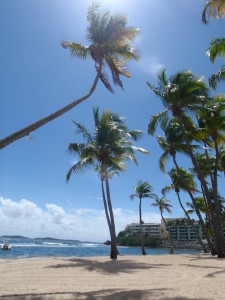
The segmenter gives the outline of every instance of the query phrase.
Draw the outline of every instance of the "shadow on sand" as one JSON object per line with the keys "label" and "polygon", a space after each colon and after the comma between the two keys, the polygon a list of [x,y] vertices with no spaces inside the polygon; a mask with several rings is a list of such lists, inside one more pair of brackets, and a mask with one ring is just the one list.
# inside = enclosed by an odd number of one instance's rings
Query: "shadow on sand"
{"label": "shadow on sand", "polygon": [[172,264],[150,264],[137,262],[133,262],[128,260],[117,261],[115,260],[111,260],[103,262],[100,262],[96,260],[82,259],[68,259],[64,261],[66,262],[56,265],[49,266],[46,268],[80,268],[85,269],[89,271],[95,271],[100,272],[106,274],[129,273],[133,273],[134,271],[141,270],[149,270],[154,268],[158,268],[170,266]]}
{"label": "shadow on sand", "polygon": [[4,296],[0,297],[0,299],[9,300],[48,300],[52,299],[56,300],[60,299],[75,300],[152,300],[209,300],[213,300],[209,298],[200,298],[176,297],[166,297],[166,293],[169,289],[152,289],[150,290],[131,290],[127,291],[121,290],[108,290],[94,291],[83,293],[76,292],[74,293],[60,293],[32,294],[14,295],[8,296]]}

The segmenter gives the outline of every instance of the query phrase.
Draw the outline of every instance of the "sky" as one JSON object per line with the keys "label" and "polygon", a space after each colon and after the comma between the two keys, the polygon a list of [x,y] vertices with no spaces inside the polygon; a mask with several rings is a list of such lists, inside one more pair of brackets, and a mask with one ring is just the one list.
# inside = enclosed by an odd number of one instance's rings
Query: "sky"
{"label": "sky", "polygon": [[[103,241],[110,239],[102,201],[100,180],[96,173],[91,170],[83,174],[72,176],[70,182],[66,183],[66,175],[69,169],[78,159],[67,152],[68,143],[82,141],[75,133],[72,119],[84,125],[92,132],[93,126],[93,107],[99,107],[100,111],[107,109],[119,114],[124,120],[131,130],[139,129],[145,132],[143,137],[136,145],[147,149],[152,155],[146,156],[137,153],[138,166],[129,163],[127,172],[109,181],[117,233],[125,228],[127,224],[138,221],[138,201],[129,199],[138,180],[148,181],[153,187],[156,194],[160,195],[163,187],[170,184],[168,176],[159,170],[158,159],[162,153],[157,143],[156,136],[152,137],[147,134],[147,128],[151,116],[163,110],[161,102],[147,86],[146,80],[157,86],[157,72],[166,67],[168,76],[182,70],[190,70],[197,76],[207,80],[209,76],[217,71],[224,61],[217,59],[213,66],[206,54],[210,40],[224,36],[224,20],[211,21],[207,27],[201,23],[201,14],[204,2],[200,0],[139,0],[100,0],[101,7],[114,13],[121,13],[128,16],[130,25],[140,28],[141,32],[135,43],[140,55],[140,61],[128,63],[128,67],[132,74],[132,78],[122,78],[125,91],[115,86],[115,94],[111,94],[100,81],[92,97],[64,115],[31,133],[32,141],[22,138],[0,151],[0,235],[22,235],[30,237],[49,237],[95,241]],[[93,1],[87,0],[22,0],[18,1],[8,0],[0,0],[0,37],[1,43],[0,68],[0,139],[32,123],[66,105],[89,92],[96,74],[93,61],[89,59],[85,61],[70,56],[69,51],[62,48],[61,41],[70,40],[85,45],[89,45],[86,39],[87,11]],[[152,200],[143,199],[143,222],[161,222],[157,208],[151,206]],[[171,217],[184,217],[175,195],[171,192],[167,196],[173,206]],[[186,167],[190,166],[190,160],[178,156],[180,165]],[[182,194],[183,203],[189,201],[187,194]],[[217,92],[222,92],[224,87],[221,83]],[[167,172],[172,166],[170,160],[167,165]],[[224,183],[221,178],[220,187]]]}

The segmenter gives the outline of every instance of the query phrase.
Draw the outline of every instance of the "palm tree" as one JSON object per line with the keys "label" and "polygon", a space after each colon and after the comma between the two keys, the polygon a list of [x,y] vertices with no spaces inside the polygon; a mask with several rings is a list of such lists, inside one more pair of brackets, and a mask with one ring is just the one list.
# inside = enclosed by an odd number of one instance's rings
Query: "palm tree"
{"label": "palm tree", "polygon": [[223,0],[208,0],[203,10],[202,15],[202,22],[207,25],[208,24],[207,15],[209,19],[213,19],[218,18],[218,19],[222,17],[224,18],[225,16],[225,1]]}
{"label": "palm tree", "polygon": [[[174,168],[172,168],[168,174],[170,176],[172,183],[171,185],[167,186],[162,189],[162,194],[164,195],[168,192],[174,189],[176,193],[178,198],[179,203],[190,224],[191,224],[195,232],[198,239],[199,243],[202,247],[204,252],[207,253],[207,249],[203,243],[199,234],[199,232],[195,225],[193,221],[184,207],[181,200],[180,196],[180,192],[181,190],[185,192],[187,191],[186,189],[187,185],[190,191],[195,192],[197,191],[196,184],[194,180],[193,175],[182,168],[180,168],[180,173],[182,173],[182,179],[178,171]],[[195,206],[192,203],[193,207]],[[209,237],[208,240],[210,240]]]}
{"label": "palm tree", "polygon": [[91,96],[95,89],[99,80],[99,78],[110,92],[114,92],[108,80],[105,70],[106,66],[109,68],[115,85],[119,85],[122,89],[123,87],[120,75],[128,77],[131,76],[126,67],[126,62],[130,60],[138,60],[138,55],[133,44],[135,38],[139,32],[139,29],[131,26],[127,26],[128,20],[126,16],[120,15],[111,16],[108,12],[99,12],[99,5],[94,4],[88,9],[87,20],[89,24],[87,28],[87,39],[91,44],[88,46],[84,46],[80,44],[69,41],[62,42],[62,47],[70,49],[72,56],[75,56],[84,60],[89,56],[94,60],[97,73],[94,81],[89,93],[66,106],[30,125],[14,133],[0,141],[0,149],[25,136],[29,136],[30,133],[49,122],[67,112]]}
{"label": "palm tree", "polygon": [[142,227],[142,209],[141,207],[143,198],[154,198],[155,195],[153,194],[152,193],[153,188],[152,187],[148,182],[144,182],[140,180],[134,188],[135,193],[130,195],[131,200],[132,200],[136,197],[139,198],[139,214],[140,232],[140,237],[141,241],[142,253],[143,255],[147,255],[146,254],[144,246],[144,241]]}
{"label": "palm tree", "polygon": [[[72,173],[80,173],[91,167],[96,169],[96,162],[98,165],[98,169],[100,169],[102,188],[103,200],[111,239],[111,252],[110,256],[113,260],[117,258],[116,238],[115,224],[112,206],[109,184],[109,179],[111,175],[111,170],[124,171],[124,163],[127,161],[134,161],[137,165],[137,161],[135,156],[135,152],[138,151],[145,154],[149,153],[142,148],[136,147],[132,144],[132,140],[136,140],[141,136],[142,132],[137,130],[130,131],[122,120],[118,116],[107,111],[104,111],[100,117],[98,109],[94,109],[94,133],[92,134],[82,125],[76,122],[74,122],[77,128],[77,133],[82,134],[84,142],[82,143],[71,143],[68,148],[69,152],[78,155],[81,160],[71,167],[67,174],[67,181],[69,181]],[[103,187],[103,182],[105,182],[106,196]]]}
{"label": "palm tree", "polygon": [[[215,59],[218,57],[220,57],[225,58],[225,38],[219,38],[212,40],[210,43],[210,45],[207,51],[208,56],[209,56],[212,63],[214,63]],[[217,73],[210,76],[209,81],[210,86],[214,89],[216,89],[218,83],[225,80],[225,66],[222,66],[222,67]]]}
{"label": "palm tree", "polygon": [[169,233],[169,236],[171,244],[170,254],[173,254],[173,242],[172,235],[170,229],[170,227],[168,226],[166,221],[163,216],[164,211],[169,212],[167,213],[172,213],[171,209],[172,205],[168,203],[172,202],[168,200],[164,196],[160,198],[156,195],[155,196],[155,202],[151,204],[153,205],[151,206],[157,207],[159,208],[161,216],[166,228]]}
{"label": "palm tree", "polygon": [[[196,113],[203,109],[203,105],[208,101],[208,91],[205,84],[201,79],[194,77],[192,73],[188,71],[186,72],[179,72],[167,79],[164,69],[158,76],[159,80],[159,86],[155,87],[148,83],[147,83],[154,93],[161,98],[163,104],[166,108],[166,110],[152,117],[149,124],[149,133],[153,135],[155,131],[158,122],[162,123],[169,118],[169,112],[171,112],[173,117],[176,119],[181,129],[182,134],[185,141],[187,149],[204,191],[210,210],[212,213],[212,221],[215,233],[218,255],[219,258],[225,257],[225,246],[223,230],[221,219],[217,216],[220,216],[220,211],[217,205],[215,206],[216,212],[212,204],[208,187],[201,170],[197,163],[193,150],[191,146],[191,142],[188,133],[190,130],[188,126],[190,117],[187,113]],[[216,198],[215,196],[215,202],[218,202]]]}

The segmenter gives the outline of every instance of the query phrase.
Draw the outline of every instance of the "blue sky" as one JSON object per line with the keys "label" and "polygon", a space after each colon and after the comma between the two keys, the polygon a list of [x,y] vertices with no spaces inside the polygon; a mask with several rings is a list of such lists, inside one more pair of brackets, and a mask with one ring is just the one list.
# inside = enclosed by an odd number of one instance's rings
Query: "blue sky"
{"label": "blue sky", "polygon": [[[170,183],[168,177],[159,171],[158,160],[161,153],[155,137],[147,136],[147,126],[151,116],[163,109],[160,102],[149,89],[145,82],[157,83],[156,74],[161,68],[166,68],[169,75],[181,70],[191,69],[198,77],[202,76],[206,79],[224,63],[220,59],[212,65],[205,53],[211,39],[223,36],[224,20],[216,20],[205,27],[201,22],[201,13],[204,2],[193,0],[173,0],[169,1],[157,0],[122,0],[100,1],[102,7],[110,9],[114,13],[122,13],[129,16],[129,24],[141,28],[141,33],[135,42],[141,57],[140,62],[133,62],[128,65],[133,77],[123,80],[125,91],[115,88],[116,94],[110,94],[100,81],[92,97],[66,114],[32,133],[33,140],[27,142],[22,139],[1,150],[0,157],[1,174],[0,185],[0,234],[22,234],[28,236],[49,236],[96,241],[103,241],[109,237],[107,225],[105,220],[99,179],[93,171],[78,176],[74,175],[68,185],[66,181],[66,175],[75,158],[67,153],[68,143],[80,140],[74,133],[74,128],[71,119],[81,123],[91,130],[93,125],[92,111],[94,106],[102,110],[109,109],[123,116],[131,129],[140,129],[146,131],[143,138],[137,145],[150,151],[151,157],[138,154],[139,166],[129,164],[128,171],[110,182],[112,200],[114,209],[117,232],[123,229],[127,223],[138,221],[138,202],[129,200],[129,196],[133,191],[133,187],[139,179],[147,180],[154,188],[155,193],[160,194],[161,188]],[[76,58],[71,58],[69,51],[62,48],[60,44],[62,40],[70,40],[83,44],[88,44],[85,38],[87,25],[86,14],[91,1],[85,0],[47,0],[20,1],[0,0],[1,50],[0,63],[1,67],[0,78],[1,85],[0,94],[0,116],[1,128],[0,139],[53,112],[88,92],[95,77],[95,68],[92,60],[83,61]],[[148,222],[160,222],[160,216],[156,208],[150,206],[152,200],[145,200],[143,206],[143,221]],[[170,193],[168,197],[174,204],[172,217],[183,216],[174,194]],[[187,166],[191,163],[180,156],[180,165]],[[187,195],[182,194],[183,203],[188,200]],[[168,162],[168,170],[173,165]],[[222,83],[218,90],[222,91]]]}

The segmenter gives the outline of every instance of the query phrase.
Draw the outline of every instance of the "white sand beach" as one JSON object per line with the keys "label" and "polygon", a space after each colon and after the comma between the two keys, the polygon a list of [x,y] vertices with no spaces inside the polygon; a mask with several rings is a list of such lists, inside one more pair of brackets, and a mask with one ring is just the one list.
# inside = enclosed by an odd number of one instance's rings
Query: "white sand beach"
{"label": "white sand beach", "polygon": [[179,299],[187,300],[190,299],[197,299],[201,300],[210,299],[225,300],[225,259],[212,258],[210,255],[191,255],[135,256],[119,256],[117,261],[112,261],[107,257],[75,258],[51,258],[29,259],[0,260],[0,299],[40,300],[49,299],[85,299],[89,300],[100,299],[152,299],[156,300]]}

